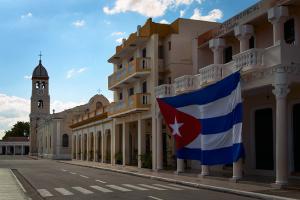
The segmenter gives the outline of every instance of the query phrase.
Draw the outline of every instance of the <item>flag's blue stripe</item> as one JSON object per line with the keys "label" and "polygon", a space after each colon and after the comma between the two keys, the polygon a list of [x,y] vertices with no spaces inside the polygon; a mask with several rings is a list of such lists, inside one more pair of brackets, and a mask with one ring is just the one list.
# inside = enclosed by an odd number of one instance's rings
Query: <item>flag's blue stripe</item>
{"label": "flag's blue stripe", "polygon": [[208,134],[214,134],[224,132],[232,128],[234,124],[240,123],[242,122],[243,114],[243,110],[242,103],[239,103],[232,112],[226,115],[212,118],[203,119],[199,119],[200,122],[202,126],[201,134],[207,135]]}
{"label": "flag's blue stripe", "polygon": [[229,95],[231,94],[233,90],[235,90],[240,80],[240,73],[236,72],[220,81],[205,88],[192,92],[171,97],[162,98],[163,102],[164,101],[171,106],[178,108],[179,107],[183,107],[189,105],[201,105],[209,103]]}
{"label": "flag's blue stripe", "polygon": [[183,148],[179,150],[177,150],[177,157],[181,159],[194,160],[199,160],[204,165],[213,165],[226,164],[230,164],[237,161],[241,158],[243,158],[245,154],[243,144],[241,143],[237,143],[239,144],[233,144],[233,146],[212,150],[207,150],[203,151],[200,149],[195,149]]}

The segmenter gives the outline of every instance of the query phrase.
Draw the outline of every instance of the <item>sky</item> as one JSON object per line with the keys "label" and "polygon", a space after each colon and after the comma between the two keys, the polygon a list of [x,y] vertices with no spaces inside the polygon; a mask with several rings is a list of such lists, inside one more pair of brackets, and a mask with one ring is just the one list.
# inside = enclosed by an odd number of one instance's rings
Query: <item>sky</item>
{"label": "sky", "polygon": [[179,17],[200,20],[222,22],[257,2],[259,0],[0,0],[0,139],[3,135],[5,130],[9,130],[13,124],[19,121],[29,121],[31,89],[31,75],[33,70],[38,63],[40,50],[42,54],[42,61],[48,72],[50,78],[49,83],[50,88],[51,110],[54,109],[58,112],[85,103],[96,93],[101,93],[112,101],[112,92],[107,89],[107,77],[113,72],[113,66],[106,61],[114,54],[116,46],[131,33],[136,31],[137,25],[143,25],[148,18],[152,17],[153,21],[163,23],[171,23]]}

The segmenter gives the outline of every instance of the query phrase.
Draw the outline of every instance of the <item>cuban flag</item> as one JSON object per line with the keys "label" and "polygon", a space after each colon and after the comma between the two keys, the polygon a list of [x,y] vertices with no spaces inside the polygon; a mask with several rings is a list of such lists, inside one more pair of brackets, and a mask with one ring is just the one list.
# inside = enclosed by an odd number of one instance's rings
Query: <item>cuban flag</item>
{"label": "cuban flag", "polygon": [[242,142],[242,104],[240,78],[240,73],[236,72],[219,81],[205,88],[195,91],[171,97],[157,99],[158,105],[167,125],[175,138],[176,142],[176,150],[177,158],[192,160],[199,160],[204,165],[209,165],[230,164],[237,161],[244,156],[244,150]]}

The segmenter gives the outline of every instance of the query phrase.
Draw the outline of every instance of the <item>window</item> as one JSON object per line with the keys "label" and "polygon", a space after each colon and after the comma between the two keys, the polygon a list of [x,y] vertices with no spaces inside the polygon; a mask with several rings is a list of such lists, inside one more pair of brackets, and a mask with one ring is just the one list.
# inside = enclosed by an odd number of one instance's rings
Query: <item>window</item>
{"label": "window", "polygon": [[230,46],[224,49],[224,59],[225,57],[224,63],[228,63],[228,62],[232,61],[232,47]]}
{"label": "window", "polygon": [[40,82],[38,80],[35,84],[36,89],[39,89],[40,87]]}
{"label": "window", "polygon": [[145,82],[147,81],[143,82],[142,87],[142,93],[147,93],[147,82]]}
{"label": "window", "polygon": [[158,55],[159,59],[163,59],[164,57],[164,51],[162,50],[164,50],[162,45],[159,45],[158,50]]}
{"label": "window", "polygon": [[46,84],[43,80],[42,85],[43,90],[46,86]]}
{"label": "window", "polygon": [[123,99],[123,95],[121,91],[119,94],[119,100],[122,100]]}
{"label": "window", "polygon": [[146,48],[145,47],[142,51],[142,57],[145,58],[147,54]]}
{"label": "window", "polygon": [[118,67],[118,69],[122,69],[122,64],[119,64]]}
{"label": "window", "polygon": [[63,134],[62,139],[62,146],[64,147],[68,147],[69,145],[69,136],[67,134]]}
{"label": "window", "polygon": [[169,41],[168,44],[168,49],[170,52],[171,48],[171,41]]}
{"label": "window", "polygon": [[43,101],[41,100],[39,100],[37,104],[38,108],[43,108]]}
{"label": "window", "polygon": [[255,48],[255,40],[253,36],[249,39],[249,49]]}
{"label": "window", "polygon": [[286,42],[286,43],[291,44],[293,44],[295,41],[295,24],[294,19],[291,19],[287,21],[284,24],[284,38]]}
{"label": "window", "polygon": [[132,87],[133,88],[129,88],[128,91],[128,95],[130,96],[134,95],[134,88]]}

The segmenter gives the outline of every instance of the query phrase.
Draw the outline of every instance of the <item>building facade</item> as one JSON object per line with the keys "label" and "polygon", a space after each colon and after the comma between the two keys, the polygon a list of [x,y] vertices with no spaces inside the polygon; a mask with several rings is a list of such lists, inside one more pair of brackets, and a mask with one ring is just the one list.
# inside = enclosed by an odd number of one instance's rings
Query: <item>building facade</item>
{"label": "building facade", "polygon": [[29,153],[29,138],[27,137],[9,137],[4,140],[0,140],[0,155],[28,155]]}
{"label": "building facade", "polygon": [[[195,75],[186,75],[175,79],[175,83],[158,86],[155,94],[159,97],[169,96],[202,88],[215,82],[238,70],[242,73],[242,91],[244,112],[243,129],[242,134],[246,152],[246,158],[233,164],[232,168],[233,178],[238,180],[243,174],[267,175],[274,176],[278,185],[284,185],[288,183],[288,179],[298,175],[300,170],[300,131],[298,123],[300,115],[300,84],[300,59],[299,55],[300,45],[300,1],[290,0],[281,1],[271,0],[263,0],[223,23],[217,27],[201,35],[196,39],[193,51],[194,69]],[[224,171],[224,166],[218,166],[214,167],[202,166],[202,175],[208,175],[216,171]]]}

